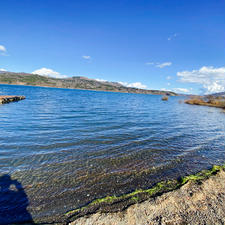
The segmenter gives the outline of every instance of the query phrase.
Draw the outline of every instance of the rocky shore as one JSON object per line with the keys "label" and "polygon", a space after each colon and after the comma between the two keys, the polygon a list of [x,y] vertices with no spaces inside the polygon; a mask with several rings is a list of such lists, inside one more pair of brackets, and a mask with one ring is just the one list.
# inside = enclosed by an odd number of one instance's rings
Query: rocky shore
{"label": "rocky shore", "polygon": [[7,103],[19,101],[25,99],[25,96],[0,96],[0,104],[6,104]]}
{"label": "rocky shore", "polygon": [[134,204],[122,211],[112,213],[108,212],[108,213],[97,212],[93,214],[80,217],[68,224],[71,225],[158,225],[163,224],[167,225],[178,224],[189,224],[193,225],[200,224],[225,224],[225,173],[224,169],[214,169],[208,178],[197,176],[193,176],[182,186],[174,190],[155,197],[150,198],[142,202]]}

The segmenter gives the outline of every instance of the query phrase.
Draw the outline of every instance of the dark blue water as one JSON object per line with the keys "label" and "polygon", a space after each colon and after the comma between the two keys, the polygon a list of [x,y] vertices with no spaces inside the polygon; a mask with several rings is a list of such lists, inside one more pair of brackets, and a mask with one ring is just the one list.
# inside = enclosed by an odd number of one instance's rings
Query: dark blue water
{"label": "dark blue water", "polygon": [[26,95],[26,100],[10,104],[0,105],[0,176],[7,174],[22,185],[29,201],[28,209],[33,218],[38,219],[58,215],[62,215],[67,211],[86,204],[96,198],[114,194],[118,195],[129,192],[138,188],[146,188],[158,181],[191,173],[208,168],[214,164],[222,164],[225,159],[225,114],[221,109],[198,106],[193,106],[180,103],[183,97],[170,97],[168,102],[161,101],[161,96],[131,94],[48,88],[0,85],[0,95]]}

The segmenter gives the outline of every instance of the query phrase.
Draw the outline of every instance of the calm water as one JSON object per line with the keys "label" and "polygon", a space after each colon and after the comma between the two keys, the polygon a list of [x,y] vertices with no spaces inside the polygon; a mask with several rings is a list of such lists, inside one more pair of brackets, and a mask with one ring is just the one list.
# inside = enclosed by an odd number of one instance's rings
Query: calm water
{"label": "calm water", "polygon": [[82,206],[96,198],[114,194],[118,195],[129,192],[138,188],[148,188],[158,181],[191,173],[210,167],[210,165],[223,163],[225,159],[225,115],[220,109],[188,105],[180,103],[181,97],[170,97],[168,102],[161,101],[161,96],[115,93],[63,89],[31,87],[0,85],[0,95],[25,95],[28,99],[15,103],[0,105],[0,177],[6,174],[10,175],[12,180],[17,180],[23,187],[29,201],[28,211],[33,218],[37,219],[60,215],[77,207]]}

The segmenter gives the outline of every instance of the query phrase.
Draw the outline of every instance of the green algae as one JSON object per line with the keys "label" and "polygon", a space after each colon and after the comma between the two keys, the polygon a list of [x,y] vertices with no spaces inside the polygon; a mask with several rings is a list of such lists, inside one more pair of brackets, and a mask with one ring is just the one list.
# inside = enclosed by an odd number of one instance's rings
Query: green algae
{"label": "green algae", "polygon": [[188,182],[189,181],[200,181],[205,179],[218,172],[222,169],[225,169],[225,165],[221,166],[215,165],[211,168],[213,169],[208,170],[204,170],[194,175],[192,175],[186,176],[181,179],[181,185],[182,185]]}
{"label": "green algae", "polygon": [[147,198],[145,198],[140,197],[143,195],[150,197],[153,197],[179,188],[185,184],[192,181],[193,182],[200,182],[219,172],[221,170],[225,170],[225,165],[220,166],[218,165],[214,165],[211,169],[207,170],[203,170],[198,173],[182,177],[182,178],[175,180],[162,181],[158,183],[152,187],[148,189],[138,189],[130,193],[121,195],[122,196],[105,196],[107,197],[97,199],[85,206],[74,210],[72,210],[66,213],[65,216],[69,217],[78,215],[78,217],[80,213],[84,212],[91,213],[88,211],[90,207],[96,206],[94,210],[95,211],[101,207],[101,206],[113,204],[118,203],[124,201],[130,201],[130,204],[132,204],[140,202]]}
{"label": "green algae", "polygon": [[140,198],[139,200],[139,197],[135,196],[131,198],[132,201],[139,202]]}
{"label": "green algae", "polygon": [[116,196],[107,196],[107,197],[99,199],[97,199],[90,203],[90,205],[93,205],[103,203],[111,203],[119,198]]}

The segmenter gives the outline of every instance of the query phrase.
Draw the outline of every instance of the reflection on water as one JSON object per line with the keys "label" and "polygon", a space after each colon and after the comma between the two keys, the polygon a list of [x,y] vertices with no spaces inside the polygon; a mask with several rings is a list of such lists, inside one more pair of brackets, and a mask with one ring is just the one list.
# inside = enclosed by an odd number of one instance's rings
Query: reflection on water
{"label": "reflection on water", "polygon": [[158,181],[194,172],[210,167],[210,165],[223,163],[225,158],[225,115],[220,109],[179,104],[180,97],[170,97],[168,102],[161,101],[161,96],[113,93],[47,88],[0,85],[0,91],[4,94],[23,95],[27,97],[25,101],[0,106],[0,175],[9,174],[21,183],[30,200],[29,210],[34,220],[42,218],[49,219],[50,217],[59,218],[67,211],[83,205],[97,198],[114,194],[118,195],[129,192],[138,188],[148,188]]}
{"label": "reflection on water", "polygon": [[16,180],[12,180],[10,176],[7,174],[5,174],[0,177],[0,224],[11,224],[17,222],[27,222],[32,223],[32,218],[30,214],[27,210],[27,206],[29,205],[29,202],[26,194],[21,184]]}

